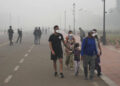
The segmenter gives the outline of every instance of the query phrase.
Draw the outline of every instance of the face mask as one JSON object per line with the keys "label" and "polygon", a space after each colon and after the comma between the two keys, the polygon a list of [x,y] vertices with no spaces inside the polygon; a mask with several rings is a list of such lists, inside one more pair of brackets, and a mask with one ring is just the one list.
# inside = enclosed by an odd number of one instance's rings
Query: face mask
{"label": "face mask", "polygon": [[98,35],[97,33],[93,33],[92,36],[94,37]]}
{"label": "face mask", "polygon": [[77,47],[78,50],[80,50],[80,47]]}
{"label": "face mask", "polygon": [[55,31],[58,33],[61,31],[57,30]]}
{"label": "face mask", "polygon": [[69,34],[68,36],[69,40],[72,40],[73,38],[73,34]]}
{"label": "face mask", "polygon": [[93,32],[92,36],[95,37],[95,34]]}
{"label": "face mask", "polygon": [[69,36],[73,36],[73,34],[69,34]]}

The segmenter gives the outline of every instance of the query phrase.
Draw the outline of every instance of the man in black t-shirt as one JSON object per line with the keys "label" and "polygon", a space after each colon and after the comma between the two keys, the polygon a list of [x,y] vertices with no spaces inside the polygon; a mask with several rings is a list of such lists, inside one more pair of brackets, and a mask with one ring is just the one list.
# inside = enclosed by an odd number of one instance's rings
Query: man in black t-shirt
{"label": "man in black t-shirt", "polygon": [[59,26],[55,25],[57,26],[54,26],[54,32],[49,38],[49,45],[51,52],[51,60],[53,60],[53,63],[55,72],[55,76],[57,76],[57,64],[56,66],[57,59],[59,59],[60,65],[60,74],[61,78],[64,78],[63,71],[63,53],[62,46],[61,42],[64,42],[62,43],[66,46],[63,36],[63,35],[58,32],[59,30]]}

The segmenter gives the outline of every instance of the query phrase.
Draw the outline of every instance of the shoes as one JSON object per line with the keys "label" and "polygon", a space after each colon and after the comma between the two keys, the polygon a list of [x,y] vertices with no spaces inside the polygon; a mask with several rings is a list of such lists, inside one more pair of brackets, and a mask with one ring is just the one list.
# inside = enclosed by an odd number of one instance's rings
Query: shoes
{"label": "shoes", "polygon": [[56,73],[55,71],[54,76],[57,77],[58,75],[57,71]]}
{"label": "shoes", "polygon": [[75,74],[75,76],[78,76],[79,73],[78,70]]}
{"label": "shoes", "polygon": [[93,76],[90,76],[89,80],[93,81]]}
{"label": "shoes", "polygon": [[99,77],[103,74],[100,73],[96,75],[98,76]]}
{"label": "shoes", "polygon": [[64,78],[64,74],[62,73],[60,73],[60,77],[63,78]]}
{"label": "shoes", "polygon": [[78,76],[78,73],[75,73],[75,76]]}

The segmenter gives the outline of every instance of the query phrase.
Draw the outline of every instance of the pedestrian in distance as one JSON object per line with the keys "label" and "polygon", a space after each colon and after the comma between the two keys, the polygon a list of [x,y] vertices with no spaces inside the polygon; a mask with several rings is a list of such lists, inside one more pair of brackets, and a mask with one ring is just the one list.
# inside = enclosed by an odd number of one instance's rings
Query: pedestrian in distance
{"label": "pedestrian in distance", "polygon": [[10,44],[10,46],[13,45],[13,36],[14,32],[11,25],[10,27],[9,25],[8,33]]}
{"label": "pedestrian in distance", "polygon": [[55,25],[54,28],[54,32],[51,36],[50,34],[49,41],[49,45],[51,52],[51,60],[53,60],[54,71],[56,71],[54,73],[55,77],[58,76],[57,67],[57,58],[59,60],[60,66],[60,77],[63,78],[64,78],[63,69],[63,53],[62,46],[61,42],[63,42],[64,46],[67,47],[64,40],[63,36],[60,32],[59,34],[59,26]]}
{"label": "pedestrian in distance", "polygon": [[21,45],[22,39],[22,30],[18,29],[18,37],[16,43],[18,43],[18,41]]}
{"label": "pedestrian in distance", "polygon": [[47,35],[48,29],[46,27],[45,31],[46,36]]}
{"label": "pedestrian in distance", "polygon": [[84,30],[80,27],[79,30],[80,30],[80,34],[81,44],[84,38],[85,38],[85,34]]}
{"label": "pedestrian in distance", "polygon": [[34,44],[37,45],[38,43],[38,30],[36,26],[35,29],[33,33],[34,37]]}
{"label": "pedestrian in distance", "polygon": [[39,26],[38,33],[38,43],[40,46],[40,41],[42,34],[42,32]]}
{"label": "pedestrian in distance", "polygon": [[100,56],[99,55],[97,51],[96,44],[94,37],[92,37],[92,31],[91,31],[89,32],[88,33],[88,37],[87,37],[84,39],[83,39],[81,51],[81,59],[83,59],[83,66],[84,70],[85,80],[87,80],[88,78],[88,66],[90,63],[90,74],[89,79],[91,80],[93,80],[94,76],[95,64],[96,55]]}

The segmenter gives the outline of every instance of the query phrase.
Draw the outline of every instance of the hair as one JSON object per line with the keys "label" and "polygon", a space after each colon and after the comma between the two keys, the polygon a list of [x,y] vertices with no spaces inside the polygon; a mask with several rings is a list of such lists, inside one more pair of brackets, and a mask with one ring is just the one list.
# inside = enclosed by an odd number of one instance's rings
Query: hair
{"label": "hair", "polygon": [[95,30],[94,28],[93,31],[97,32],[96,28]]}
{"label": "hair", "polygon": [[72,29],[71,31],[70,29],[68,33],[72,33]]}
{"label": "hair", "polygon": [[92,31],[89,31],[88,34],[88,36],[91,36],[92,35]]}
{"label": "hair", "polygon": [[79,43],[75,43],[74,48],[75,48],[79,47]]}
{"label": "hair", "polygon": [[12,28],[12,26],[8,26],[11,28]]}
{"label": "hair", "polygon": [[56,25],[54,26],[54,30],[60,26]]}

